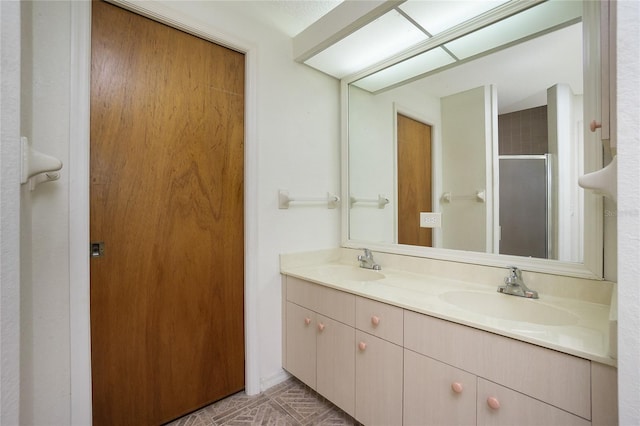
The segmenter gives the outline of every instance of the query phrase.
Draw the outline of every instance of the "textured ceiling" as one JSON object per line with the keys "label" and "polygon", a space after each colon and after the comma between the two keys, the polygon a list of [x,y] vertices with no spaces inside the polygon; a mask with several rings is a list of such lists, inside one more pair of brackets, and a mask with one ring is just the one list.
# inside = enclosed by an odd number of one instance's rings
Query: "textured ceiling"
{"label": "textured ceiling", "polygon": [[258,20],[269,23],[273,26],[279,29],[291,37],[295,36],[344,1],[342,0],[271,0],[263,1],[251,2],[251,9],[250,13]]}

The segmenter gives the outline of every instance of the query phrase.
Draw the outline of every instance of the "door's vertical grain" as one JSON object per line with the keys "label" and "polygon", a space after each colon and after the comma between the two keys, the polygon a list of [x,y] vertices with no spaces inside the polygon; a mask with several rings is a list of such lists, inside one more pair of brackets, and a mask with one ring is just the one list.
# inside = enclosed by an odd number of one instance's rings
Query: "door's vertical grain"
{"label": "door's vertical grain", "polygon": [[244,387],[244,245],[243,227],[244,89],[244,55],[101,2],[94,2],[92,29],[91,144],[91,239],[105,241],[105,256],[91,261],[91,305],[94,424],[160,424]]}
{"label": "door's vertical grain", "polygon": [[420,212],[432,212],[431,143],[431,126],[405,116],[398,113],[397,118],[398,197],[398,243],[405,244],[427,246],[432,246],[432,229],[420,227]]}

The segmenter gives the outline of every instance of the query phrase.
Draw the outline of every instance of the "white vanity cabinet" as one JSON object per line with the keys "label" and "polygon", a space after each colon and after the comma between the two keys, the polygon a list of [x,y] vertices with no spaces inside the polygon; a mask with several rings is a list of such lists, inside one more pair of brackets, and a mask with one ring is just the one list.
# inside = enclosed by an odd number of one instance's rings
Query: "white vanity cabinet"
{"label": "white vanity cabinet", "polygon": [[415,352],[405,349],[404,354],[404,425],[476,425],[476,399],[477,377],[463,370],[451,366]]}
{"label": "white vanity cabinet", "polygon": [[287,276],[284,281],[284,368],[365,425],[546,425],[617,425],[616,368],[578,357],[377,301],[293,277]]}
{"label": "white vanity cabinet", "polygon": [[[591,418],[591,363],[587,360],[435,318],[405,310],[405,348],[430,359],[421,364],[446,363],[447,367],[431,367],[427,372],[437,371],[434,385],[425,374],[422,378],[410,377],[411,372],[405,371],[405,395],[419,388],[428,397],[412,404],[405,403],[405,425],[414,424],[410,421],[431,410],[442,409],[437,405],[442,401],[458,401],[451,397],[451,389],[446,387],[446,382],[464,381],[462,395],[471,388],[477,386],[477,396],[474,408],[477,412],[476,425],[544,424],[548,426],[559,425],[588,425]],[[474,424],[461,418],[459,422],[451,420],[448,424]],[[405,368],[411,365],[412,356],[405,356]],[[469,398],[465,395],[465,409],[469,409]],[[432,387],[439,388],[441,393],[435,396]],[[477,377],[477,385],[473,381],[473,376]]]}
{"label": "white vanity cabinet", "polygon": [[342,292],[289,277],[286,288],[285,333],[285,369],[350,415],[354,417],[355,389],[355,296]]}
{"label": "white vanity cabinet", "polygon": [[[545,403],[482,378],[478,378],[477,405],[478,416],[476,425],[491,426],[510,426],[514,425],[523,426],[555,425],[562,426],[585,426],[592,425],[589,421]],[[553,379],[545,378],[550,381]]]}
{"label": "white vanity cabinet", "polygon": [[285,368],[292,374],[312,388],[316,389],[316,313],[291,302],[286,302],[286,316],[285,327],[288,344],[286,346],[286,358],[287,362]]}
{"label": "white vanity cabinet", "polygon": [[403,309],[361,297],[356,297],[356,340],[358,346],[356,356],[356,420],[366,425],[402,425],[403,399],[403,350],[402,346],[403,336]]}

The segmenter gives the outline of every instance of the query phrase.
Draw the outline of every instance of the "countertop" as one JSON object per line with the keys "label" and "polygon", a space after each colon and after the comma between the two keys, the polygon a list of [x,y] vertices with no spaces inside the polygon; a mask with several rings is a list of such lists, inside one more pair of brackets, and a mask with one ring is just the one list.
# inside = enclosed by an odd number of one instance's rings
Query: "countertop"
{"label": "countertop", "polygon": [[[477,284],[441,277],[385,268],[381,272],[384,277],[373,281],[358,281],[354,279],[336,277],[331,271],[342,268],[358,268],[355,266],[337,262],[300,266],[281,266],[281,274],[298,278],[430,316],[454,322],[594,361],[605,364],[615,366],[617,361],[609,356],[610,305],[541,294],[539,299],[533,300],[498,293],[495,286]],[[484,309],[481,302],[494,304],[493,297],[511,299],[494,299],[499,303],[513,303],[517,306],[565,314],[572,320],[553,326],[553,319],[543,318],[546,325],[525,321],[518,321],[508,318],[509,314],[492,312],[491,305]],[[446,301],[451,292],[468,292],[474,299],[477,295],[478,303],[468,310]],[[522,303],[538,304],[531,307]]]}

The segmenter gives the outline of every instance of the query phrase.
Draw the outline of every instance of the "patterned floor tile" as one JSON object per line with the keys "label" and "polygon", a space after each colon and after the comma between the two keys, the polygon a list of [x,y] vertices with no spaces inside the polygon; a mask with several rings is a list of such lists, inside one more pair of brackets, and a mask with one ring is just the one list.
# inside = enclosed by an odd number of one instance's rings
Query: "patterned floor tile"
{"label": "patterned floor tile", "polygon": [[299,426],[299,423],[286,412],[282,407],[270,400],[266,401],[247,409],[242,410],[218,421],[217,425],[232,426],[262,425],[267,426]]}
{"label": "patterned floor tile", "polygon": [[350,416],[343,411],[336,407],[334,407],[329,411],[323,414],[320,414],[308,420],[305,424],[309,426],[355,426],[361,425]]}
{"label": "patterned floor tile", "polygon": [[217,402],[202,409],[202,412],[214,421],[228,416],[236,412],[247,409],[265,402],[269,399],[263,395],[248,396],[242,392]]}
{"label": "patterned floor tile", "polygon": [[198,411],[185,416],[179,419],[167,424],[166,426],[210,426],[214,425],[211,419],[207,416],[203,416],[200,411]]}
{"label": "patterned floor tile", "polygon": [[302,423],[306,423],[315,417],[322,415],[334,408],[332,404],[319,395],[314,391],[301,383],[296,381],[293,385],[270,397],[288,412],[292,416],[298,421]]}
{"label": "patterned floor tile", "polygon": [[310,388],[293,377],[258,395],[248,397],[243,391],[201,409],[166,425],[166,426],[238,426],[254,425],[277,426],[328,426],[359,425],[355,420],[329,402]]}

